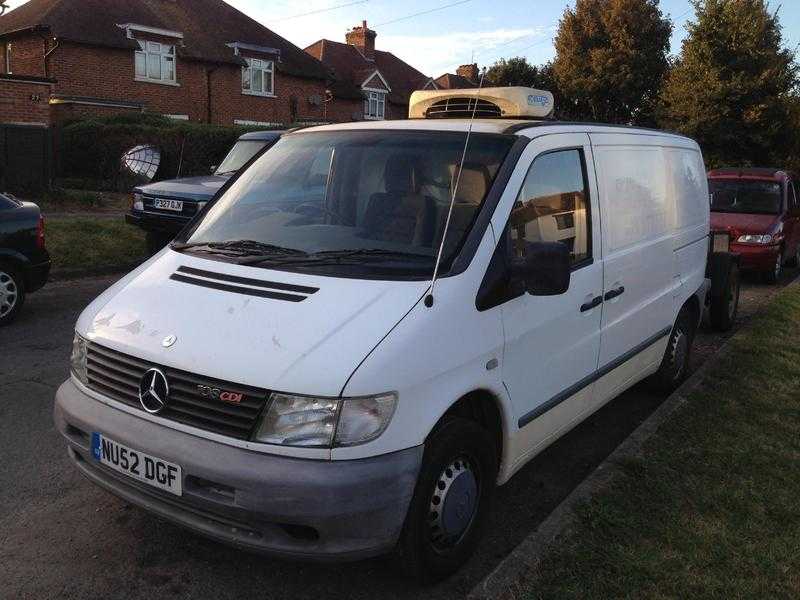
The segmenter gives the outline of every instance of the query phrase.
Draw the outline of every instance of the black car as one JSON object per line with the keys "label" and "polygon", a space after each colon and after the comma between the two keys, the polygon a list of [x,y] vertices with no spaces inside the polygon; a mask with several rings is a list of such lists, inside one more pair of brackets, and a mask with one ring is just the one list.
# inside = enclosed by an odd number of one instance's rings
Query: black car
{"label": "black car", "polygon": [[0,326],[10,323],[18,313],[22,306],[26,295],[43,287],[47,280],[51,264],[49,255],[45,247],[44,220],[37,204],[20,201],[7,194],[0,194]]}
{"label": "black car", "polygon": [[162,181],[134,188],[132,209],[126,216],[126,222],[140,227],[146,231],[148,250],[152,253],[159,251],[197,214],[222,186],[259,152],[275,144],[284,132],[280,131],[258,131],[242,135],[219,166],[214,168],[211,175]]}

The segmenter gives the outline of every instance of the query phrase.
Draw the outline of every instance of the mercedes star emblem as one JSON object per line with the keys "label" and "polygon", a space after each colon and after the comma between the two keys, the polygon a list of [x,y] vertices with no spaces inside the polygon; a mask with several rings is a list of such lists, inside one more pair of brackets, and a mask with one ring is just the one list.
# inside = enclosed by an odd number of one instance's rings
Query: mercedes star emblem
{"label": "mercedes star emblem", "polygon": [[152,368],[143,375],[139,385],[139,397],[142,408],[149,413],[156,414],[162,411],[165,407],[169,397],[169,387],[167,379],[164,373],[160,369]]}

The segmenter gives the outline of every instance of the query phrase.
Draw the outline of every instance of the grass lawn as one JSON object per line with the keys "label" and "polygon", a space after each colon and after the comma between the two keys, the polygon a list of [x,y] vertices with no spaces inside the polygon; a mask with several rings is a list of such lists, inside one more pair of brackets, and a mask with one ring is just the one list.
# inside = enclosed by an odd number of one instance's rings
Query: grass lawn
{"label": "grass lawn", "polygon": [[54,273],[66,271],[84,270],[93,271],[118,268],[125,269],[146,258],[145,236],[143,230],[126,224],[121,217],[109,219],[86,218],[53,219],[46,221],[46,244],[52,260]]}
{"label": "grass lawn", "polygon": [[785,289],[743,335],[733,339],[733,349],[707,377],[707,383],[692,394],[688,403],[648,442],[645,457],[624,464],[624,475],[580,509],[578,526],[545,560],[517,596],[521,598],[800,598],[800,285]]}

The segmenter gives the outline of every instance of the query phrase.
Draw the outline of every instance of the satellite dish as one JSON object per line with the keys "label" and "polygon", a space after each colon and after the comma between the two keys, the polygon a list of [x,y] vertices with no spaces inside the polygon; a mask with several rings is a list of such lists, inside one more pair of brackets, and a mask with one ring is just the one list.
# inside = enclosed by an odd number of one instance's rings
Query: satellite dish
{"label": "satellite dish", "polygon": [[155,145],[138,145],[125,152],[122,157],[122,166],[123,170],[147,182],[151,182],[159,168],[161,158],[161,152]]}

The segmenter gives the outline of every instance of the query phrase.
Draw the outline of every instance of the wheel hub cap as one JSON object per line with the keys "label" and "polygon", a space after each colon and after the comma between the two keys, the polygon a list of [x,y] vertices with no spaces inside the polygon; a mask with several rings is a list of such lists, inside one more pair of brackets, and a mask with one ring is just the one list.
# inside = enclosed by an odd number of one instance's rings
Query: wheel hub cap
{"label": "wheel hub cap", "polygon": [[4,316],[13,309],[17,301],[18,293],[16,285],[13,279],[6,273],[0,271],[0,317]]}
{"label": "wheel hub cap", "polygon": [[431,539],[434,545],[441,548],[449,547],[456,544],[468,529],[475,515],[478,502],[478,483],[474,471],[466,458],[460,458],[451,462],[443,471],[437,480],[431,500],[429,514]]}

